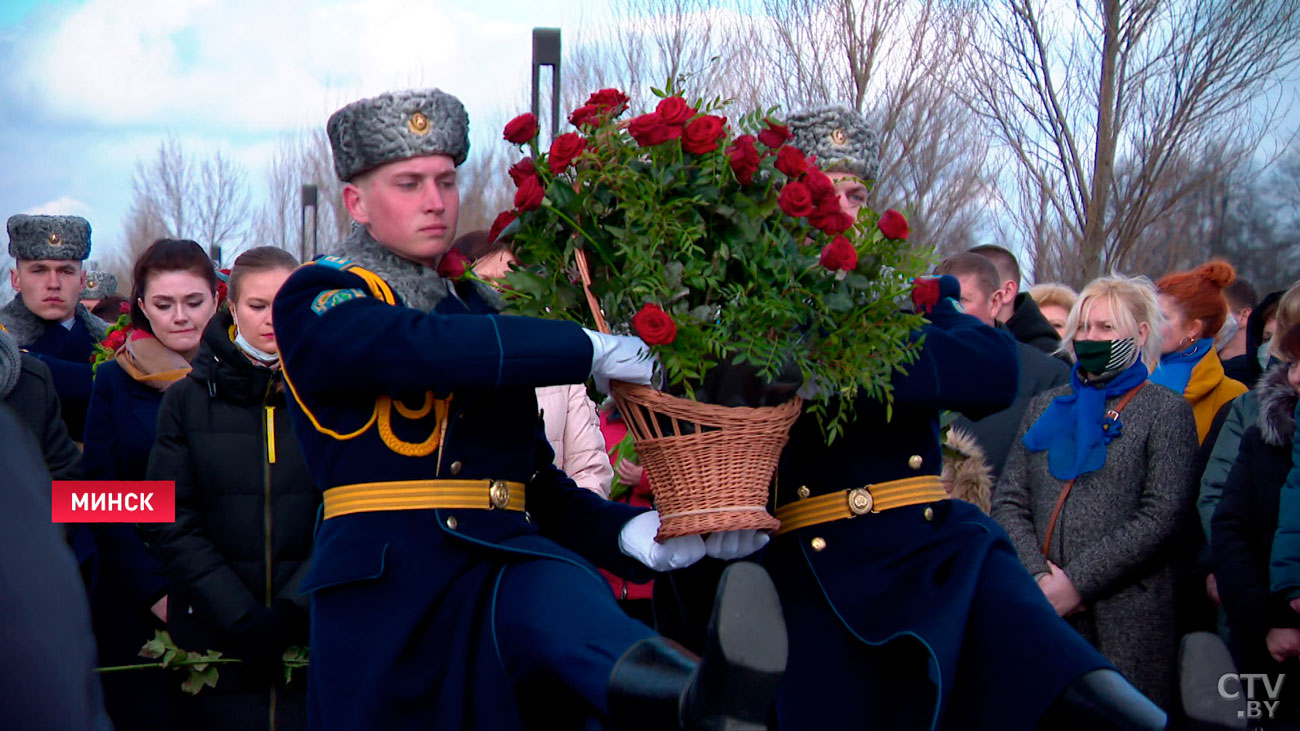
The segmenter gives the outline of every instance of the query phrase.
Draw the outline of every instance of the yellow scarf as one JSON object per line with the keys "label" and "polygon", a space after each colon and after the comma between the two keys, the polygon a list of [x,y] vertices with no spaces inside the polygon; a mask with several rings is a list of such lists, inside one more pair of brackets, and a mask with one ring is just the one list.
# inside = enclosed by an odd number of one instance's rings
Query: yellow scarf
{"label": "yellow scarf", "polygon": [[190,364],[179,354],[167,348],[155,337],[137,335],[126,342],[116,351],[115,360],[134,380],[163,392],[174,383],[184,378],[191,370]]}

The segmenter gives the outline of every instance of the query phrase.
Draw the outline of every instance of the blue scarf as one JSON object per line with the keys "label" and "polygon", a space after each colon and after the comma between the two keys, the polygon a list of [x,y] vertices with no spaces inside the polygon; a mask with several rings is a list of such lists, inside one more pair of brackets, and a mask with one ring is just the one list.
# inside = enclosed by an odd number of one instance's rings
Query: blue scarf
{"label": "blue scarf", "polygon": [[1135,363],[1100,388],[1081,382],[1079,375],[1080,370],[1077,365],[1072,374],[1072,393],[1057,397],[1027,431],[1022,441],[1031,453],[1049,450],[1048,463],[1050,474],[1061,480],[1074,479],[1085,473],[1100,469],[1105,463],[1108,442],[1121,435],[1122,425],[1118,420],[1111,422],[1106,417],[1106,400],[1121,396],[1147,379],[1148,372],[1140,357]]}
{"label": "blue scarf", "polygon": [[1180,395],[1185,393],[1193,369],[1213,347],[1213,338],[1202,338],[1186,350],[1162,356],[1159,364],[1151,376],[1151,382],[1167,387]]}

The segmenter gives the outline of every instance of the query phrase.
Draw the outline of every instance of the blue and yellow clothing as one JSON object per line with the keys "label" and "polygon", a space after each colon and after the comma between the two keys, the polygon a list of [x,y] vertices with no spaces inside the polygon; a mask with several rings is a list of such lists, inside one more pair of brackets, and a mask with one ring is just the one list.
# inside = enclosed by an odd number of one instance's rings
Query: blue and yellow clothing
{"label": "blue and yellow clothing", "polygon": [[91,364],[95,343],[103,337],[107,324],[90,314],[83,305],[78,304],[70,327],[65,327],[62,323],[42,320],[25,307],[20,295],[0,310],[0,325],[4,325],[22,348],[43,361],[50,369],[60,401],[62,416],[71,437],[76,441],[81,441],[91,392],[92,375]]}
{"label": "blue and yellow clothing", "polygon": [[[605,681],[622,650],[653,632],[621,614],[593,563],[623,575],[643,575],[645,569],[617,551],[622,524],[644,510],[608,501],[577,486],[554,466],[537,411],[534,387],[585,381],[593,358],[589,339],[574,323],[500,316],[476,287],[462,282],[427,313],[407,306],[383,279],[345,260],[327,258],[296,271],[275,298],[274,314],[284,372],[293,396],[293,424],[314,481],[325,493],[325,517],[318,529],[314,558],[301,590],[312,593],[312,658],[309,683],[309,720],[314,729],[523,728],[529,701],[547,685],[546,708],[577,708],[587,718],[605,714]],[[392,483],[447,480],[513,483],[507,509],[453,508],[401,509]],[[372,509],[332,515],[331,498],[349,490]],[[394,259],[362,231],[353,236],[390,266]],[[517,485],[526,486],[526,511],[518,509]]]}
{"label": "blue and yellow clothing", "polygon": [[[940,498],[931,503],[913,504],[790,530],[774,537],[763,559],[780,593],[790,638],[790,659],[776,703],[782,730],[836,728],[974,728],[1031,729],[1061,690],[1082,673],[1108,664],[1059,617],[1021,564],[1003,530],[971,503]],[[806,413],[796,424],[778,471],[777,506],[845,490],[940,473],[939,410],[948,408],[975,418],[1004,409],[1016,396],[1019,360],[1012,337],[960,312],[950,298],[937,305],[919,334],[924,340],[919,359],[893,378],[893,415],[888,419],[885,405],[862,394],[857,400],[855,421],[828,446],[814,417]]]}

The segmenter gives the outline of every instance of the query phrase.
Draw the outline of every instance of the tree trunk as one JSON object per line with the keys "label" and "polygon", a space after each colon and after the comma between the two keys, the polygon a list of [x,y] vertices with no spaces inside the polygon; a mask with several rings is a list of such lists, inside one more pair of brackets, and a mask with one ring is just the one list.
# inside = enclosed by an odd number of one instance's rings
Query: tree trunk
{"label": "tree trunk", "polygon": [[1116,75],[1119,46],[1119,18],[1121,11],[1119,0],[1105,0],[1101,4],[1104,15],[1104,33],[1098,94],[1097,130],[1090,196],[1088,202],[1081,251],[1085,282],[1096,278],[1103,272],[1105,243],[1107,234],[1106,217],[1107,204],[1112,189],[1116,150],[1117,131],[1115,124]]}

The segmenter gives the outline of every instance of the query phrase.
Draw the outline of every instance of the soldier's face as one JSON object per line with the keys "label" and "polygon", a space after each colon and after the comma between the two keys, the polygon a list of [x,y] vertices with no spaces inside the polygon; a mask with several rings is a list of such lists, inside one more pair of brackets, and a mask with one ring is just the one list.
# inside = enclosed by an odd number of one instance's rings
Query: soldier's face
{"label": "soldier's face", "polygon": [[856,220],[860,209],[867,204],[869,191],[863,181],[850,173],[844,172],[831,172],[826,174],[833,181],[839,199],[841,210],[850,215]]}
{"label": "soldier's face", "polygon": [[24,303],[29,310],[44,320],[59,321],[65,320],[73,315],[80,293],[84,289],[86,277],[80,261],[58,260],[19,260],[11,273],[11,286],[20,293]]}
{"label": "soldier's face", "polygon": [[344,188],[344,200],[350,214],[359,223],[365,225],[376,240],[400,256],[430,267],[436,266],[441,256],[451,248],[455,236],[459,204],[459,197],[456,168],[451,158],[444,155],[433,155],[389,163],[376,168]]}

